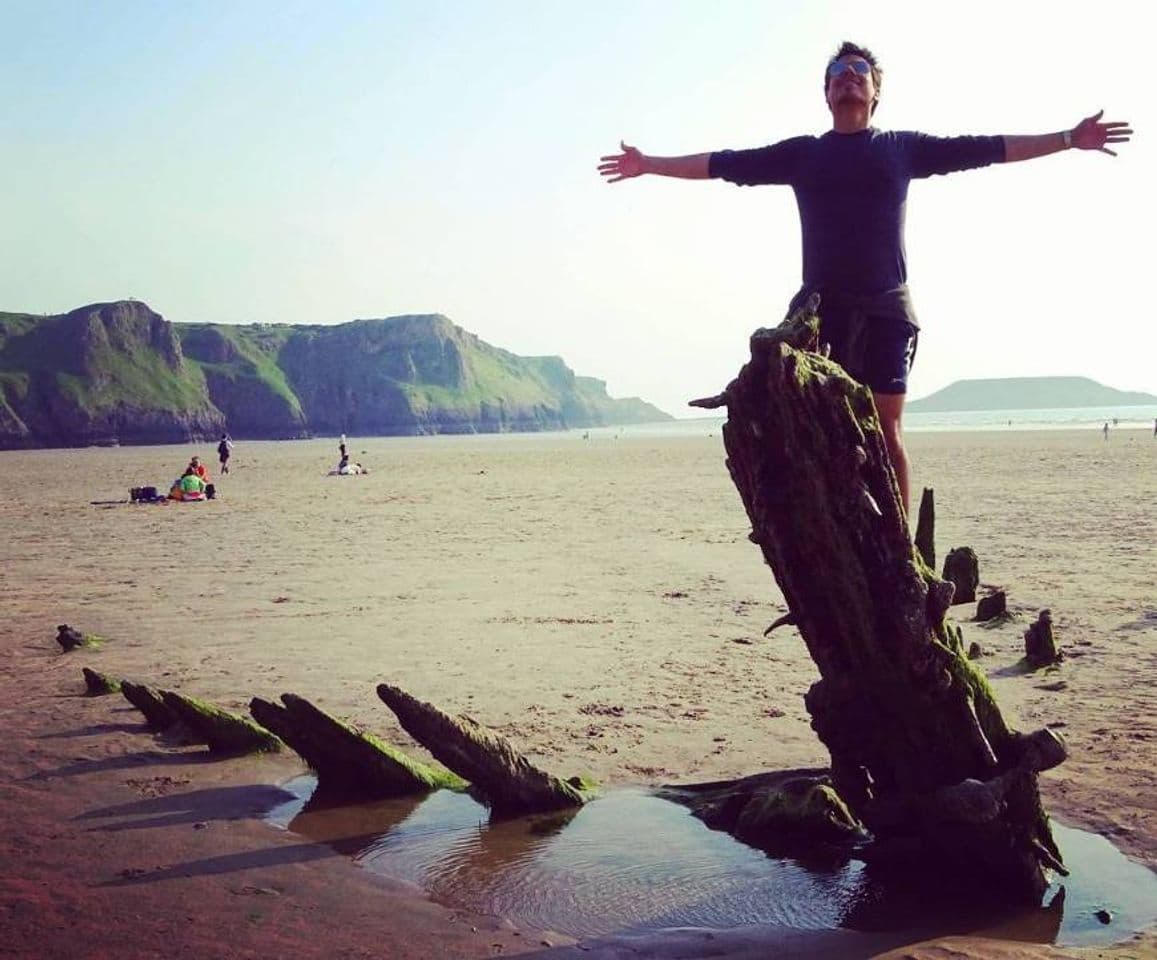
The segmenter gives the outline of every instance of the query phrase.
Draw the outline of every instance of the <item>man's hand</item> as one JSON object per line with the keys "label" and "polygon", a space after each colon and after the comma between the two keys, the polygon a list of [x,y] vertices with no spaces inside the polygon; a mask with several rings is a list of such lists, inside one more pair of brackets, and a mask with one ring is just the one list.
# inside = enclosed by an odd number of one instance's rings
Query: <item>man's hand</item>
{"label": "man's hand", "polygon": [[627,145],[620,141],[621,154],[604,156],[600,158],[601,162],[598,169],[601,175],[611,184],[622,180],[636,177],[645,172],[642,154],[638,149]]}
{"label": "man's hand", "polygon": [[1117,155],[1115,151],[1107,147],[1106,143],[1121,143],[1128,142],[1133,132],[1127,122],[1114,121],[1110,122],[1101,122],[1104,111],[1100,110],[1097,114],[1082,120],[1070,133],[1073,148],[1085,150],[1097,150],[1113,156]]}

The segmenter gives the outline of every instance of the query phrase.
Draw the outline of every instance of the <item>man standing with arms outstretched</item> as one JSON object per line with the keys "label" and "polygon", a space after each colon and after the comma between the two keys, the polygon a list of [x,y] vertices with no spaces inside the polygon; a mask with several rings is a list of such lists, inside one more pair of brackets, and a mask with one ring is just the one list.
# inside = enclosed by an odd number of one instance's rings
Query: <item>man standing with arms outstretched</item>
{"label": "man standing with arms outstretched", "polygon": [[686,179],[724,179],[740,185],[781,184],[793,186],[799,208],[803,245],[803,286],[789,307],[788,315],[814,291],[820,294],[821,339],[831,345],[831,357],[872,390],[906,513],[909,502],[909,470],[900,427],[909,372],[915,354],[918,326],[907,288],[904,222],[908,183],[915,179],[999,163],[1031,159],[1070,149],[1095,150],[1116,156],[1106,144],[1126,142],[1133,133],[1124,122],[1101,122],[1101,112],[1062,132],[1027,136],[971,136],[940,138],[912,132],[879,131],[870,125],[879,100],[882,72],[870,50],[845,41],[825,69],[825,97],[833,119],[832,129],[821,136],[801,136],[757,149],[708,153],[678,157],[652,157],[622,143],[620,154],[603,157],[598,171],[611,183],[647,174]]}

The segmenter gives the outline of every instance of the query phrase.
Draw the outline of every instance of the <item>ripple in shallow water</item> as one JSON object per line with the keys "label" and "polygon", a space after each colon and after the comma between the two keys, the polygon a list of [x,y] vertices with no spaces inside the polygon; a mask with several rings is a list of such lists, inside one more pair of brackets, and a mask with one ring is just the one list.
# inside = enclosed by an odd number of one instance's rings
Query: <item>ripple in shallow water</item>
{"label": "ripple in shallow water", "polygon": [[[1060,900],[1049,897],[1053,908],[1009,913],[989,905],[970,907],[954,897],[939,903],[926,883],[907,888],[872,882],[858,861],[825,867],[766,855],[704,825],[681,806],[640,790],[615,790],[575,811],[490,822],[487,809],[467,795],[442,790],[424,797],[315,809],[306,803],[317,781],[303,776],[285,785],[297,798],[269,812],[271,822],[331,846],[379,874],[415,884],[436,901],[473,912],[506,917],[517,925],[585,937],[626,930],[643,931],[679,926],[728,927],[755,924],[819,930],[837,928],[912,930],[930,935],[988,930],[1011,939],[1076,945],[1116,941],[1157,922],[1157,875],[1127,860],[1102,837],[1054,825],[1057,840],[1072,871]],[[1109,927],[1100,923],[1094,914],[1108,908],[1115,918]]]}

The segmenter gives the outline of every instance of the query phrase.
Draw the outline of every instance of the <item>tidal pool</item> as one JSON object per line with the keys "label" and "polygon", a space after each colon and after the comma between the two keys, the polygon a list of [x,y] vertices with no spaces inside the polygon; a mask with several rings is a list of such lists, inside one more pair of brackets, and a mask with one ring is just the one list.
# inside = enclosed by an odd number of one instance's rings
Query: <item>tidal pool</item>
{"label": "tidal pool", "polygon": [[672,927],[730,927],[757,925],[818,930],[839,928],[879,931],[907,931],[924,936],[980,932],[1013,940],[1070,945],[1114,943],[1157,923],[1157,874],[1127,859],[1103,837],[1054,823],[1054,834],[1072,875],[1052,885],[1041,908],[1011,910],[992,903],[978,904],[931,888],[926,877],[909,885],[873,877],[861,861],[826,863],[771,857],[705,825],[681,806],[640,789],[615,789],[575,811],[490,822],[488,809],[467,795],[442,790],[423,797],[344,806],[321,806],[310,802],[317,779],[305,775],[283,785],[295,797],[268,812],[269,822],[332,847],[378,874],[414,884],[436,902],[473,912],[501,916],[522,927],[557,931],[579,939],[615,932],[647,932]]}

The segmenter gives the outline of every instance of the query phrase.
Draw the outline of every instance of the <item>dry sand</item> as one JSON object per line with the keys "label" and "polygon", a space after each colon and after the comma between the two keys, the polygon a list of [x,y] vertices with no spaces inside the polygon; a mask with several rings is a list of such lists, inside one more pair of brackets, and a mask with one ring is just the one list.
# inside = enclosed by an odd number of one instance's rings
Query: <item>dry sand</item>
{"label": "dry sand", "polygon": [[[0,723],[0,957],[477,957],[528,951],[553,956],[767,956],[751,933],[652,939],[647,947],[608,940],[567,949],[564,938],[427,902],[414,889],[374,877],[332,850],[260,821],[277,785],[301,769],[293,756],[206,762],[199,750],[158,744],[119,697],[82,698],[81,666],[186,692],[241,711],[250,698],[293,691],[404,746],[412,744],[372,692],[380,680],[494,726],[549,770],[590,775],[610,785],[715,779],[827,761],[809,726],[801,697],[817,674],[794,630],[761,636],[785,606],[747,534],[749,527],[724,467],[719,437],[631,436],[573,435],[351,440],[351,451],[373,471],[366,477],[328,478],[336,442],[241,443],[213,504],[92,506],[148,482],[163,488],[196,449],[174,447],[0,453]],[[980,640],[1004,713],[1021,729],[1063,721],[1072,757],[1041,780],[1046,806],[1071,824],[1103,833],[1137,861],[1157,867],[1157,750],[1156,443],[1146,432],[1120,430],[1106,444],[1097,431],[912,434],[914,485],[936,488],[939,551],[968,543],[980,556],[982,582],[1005,587],[1019,620],[992,631],[966,626],[966,640]],[[1107,950],[1059,950],[972,938],[903,949],[895,957],[1157,956],[1157,937]],[[1026,622],[1048,606],[1068,660],[1048,678],[1014,673]],[[872,956],[892,943],[840,932],[779,946],[775,956]],[[52,637],[61,622],[110,638],[100,648],[61,655]]]}

